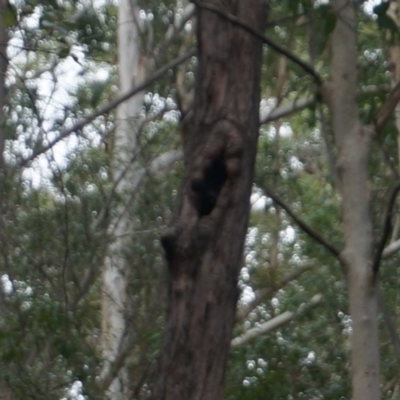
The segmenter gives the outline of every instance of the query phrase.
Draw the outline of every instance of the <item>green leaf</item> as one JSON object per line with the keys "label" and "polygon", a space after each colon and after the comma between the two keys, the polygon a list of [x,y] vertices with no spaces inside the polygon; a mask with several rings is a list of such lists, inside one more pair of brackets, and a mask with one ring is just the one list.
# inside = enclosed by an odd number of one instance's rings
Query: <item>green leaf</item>
{"label": "green leaf", "polygon": [[97,82],[93,82],[92,87],[92,91],[91,106],[93,107],[97,107],[101,98],[101,97],[107,86],[107,82],[99,81],[95,81]]}
{"label": "green leaf", "polygon": [[13,5],[9,4],[8,4],[6,8],[4,10],[2,14],[2,21],[4,25],[6,28],[10,28],[16,25],[17,23],[17,14],[15,9]]}
{"label": "green leaf", "polygon": [[70,53],[70,48],[65,46],[63,46],[60,50],[58,54],[60,58],[64,58],[68,57],[68,56]]}
{"label": "green leaf", "polygon": [[390,3],[388,2],[382,2],[382,3],[378,5],[373,8],[373,12],[377,15],[377,22],[379,29],[383,29],[382,30],[386,29],[392,32],[393,33],[399,33],[399,29],[395,22],[393,20],[387,13]]}
{"label": "green leaf", "polygon": [[318,9],[321,13],[321,19],[324,23],[323,28],[324,26],[324,32],[327,37],[334,29],[336,25],[336,16],[332,9],[333,8],[329,5],[323,4],[318,7]]}

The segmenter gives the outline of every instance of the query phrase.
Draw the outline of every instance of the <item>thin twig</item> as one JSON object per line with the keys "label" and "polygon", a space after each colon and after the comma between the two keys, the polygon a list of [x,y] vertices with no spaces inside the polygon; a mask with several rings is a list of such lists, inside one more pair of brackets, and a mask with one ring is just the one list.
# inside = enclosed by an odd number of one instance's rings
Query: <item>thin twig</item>
{"label": "thin twig", "polygon": [[300,228],[312,238],[327,249],[335,258],[339,258],[340,252],[335,246],[330,243],[323,237],[306,223],[294,213],[290,207],[278,196],[270,189],[264,185],[261,187],[266,194],[277,204],[284,209],[289,216],[298,224]]}
{"label": "thin twig", "polygon": [[268,287],[259,289],[255,293],[255,298],[241,308],[238,309],[236,316],[236,322],[240,322],[244,321],[251,312],[259,305],[264,301],[266,297],[271,295],[287,285],[287,284],[300,277],[304,273],[312,269],[315,265],[305,265],[291,272],[278,281],[273,287]]}
{"label": "thin twig", "polygon": [[184,62],[188,59],[196,54],[196,50],[193,49],[187,53],[175,59],[158,70],[149,78],[142,83],[134,87],[127,92],[91,114],[74,124],[71,128],[67,128],[61,131],[60,134],[46,145],[34,150],[31,156],[21,161],[20,166],[23,167],[27,165],[38,156],[46,152],[59,142],[66,138],[71,134],[80,130],[88,124],[98,117],[111,111],[122,103],[149,86],[153,83],[169,70],[176,67]]}

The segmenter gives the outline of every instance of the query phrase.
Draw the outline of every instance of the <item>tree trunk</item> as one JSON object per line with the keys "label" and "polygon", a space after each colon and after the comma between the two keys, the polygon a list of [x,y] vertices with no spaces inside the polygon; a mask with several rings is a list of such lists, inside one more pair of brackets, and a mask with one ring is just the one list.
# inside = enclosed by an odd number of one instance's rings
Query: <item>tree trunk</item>
{"label": "tree trunk", "polygon": [[356,16],[353,2],[346,0],[330,0],[337,15],[335,29],[332,36],[332,85],[329,101],[332,113],[334,134],[338,152],[337,166],[339,181],[339,188],[342,198],[342,206],[345,246],[341,256],[347,275],[350,312],[352,321],[351,352],[352,368],[353,400],[379,400],[380,394],[378,323],[376,278],[372,270],[373,245],[372,224],[369,206],[368,162],[372,132],[367,127],[363,127],[359,118],[356,99],[357,91],[357,79]]}
{"label": "tree trunk", "polygon": [[[393,39],[389,41],[389,51],[391,66],[392,88],[400,81],[400,48],[398,40]],[[398,17],[400,9],[400,0],[391,0],[388,12],[388,16],[392,18],[393,22],[397,25],[397,28],[400,28],[400,21]],[[400,102],[395,108],[394,114],[397,133],[398,160],[400,160]],[[393,228],[392,237],[392,241],[397,239],[400,228],[400,216],[396,213],[395,219],[395,223]],[[400,162],[399,164],[399,173],[400,171]]]}
{"label": "tree trunk", "polygon": [[[131,210],[127,204],[122,203],[115,212],[111,221],[109,231],[113,239],[105,263],[103,275],[102,310],[102,348],[104,363],[102,374],[104,386],[108,389],[108,397],[113,400],[124,400],[129,398],[128,377],[126,367],[128,332],[126,321],[127,312],[126,307],[126,281],[129,268],[128,262],[124,253],[131,237],[125,233],[132,230]],[[117,119],[113,154],[112,171],[114,180],[118,185],[117,191],[122,198],[126,198],[126,194],[131,192],[131,187],[135,186],[137,169],[134,156],[137,151],[136,135],[143,99],[143,92],[131,98],[120,105],[117,110]],[[120,87],[121,95],[142,80],[140,61],[139,33],[137,27],[137,11],[135,2],[128,0],[121,0],[119,5],[118,44]]]}
{"label": "tree trunk", "polygon": [[[5,184],[6,177],[4,160],[5,140],[6,142],[4,125],[6,120],[4,116],[4,109],[6,102],[6,77],[8,66],[8,61],[7,50],[9,38],[8,31],[5,26],[2,18],[0,18],[0,114],[0,198],[0,239],[1,259],[0,266],[2,267],[2,271],[0,275],[7,272],[9,273],[8,262],[8,252],[7,235],[5,229],[5,220],[4,215],[6,211]],[[0,400],[11,400],[12,398],[11,389],[2,376],[0,379]],[[1,289],[0,298],[0,314],[5,313],[7,308],[6,302],[4,300],[4,293]],[[0,0],[0,16],[3,16],[7,5],[7,0]]]}
{"label": "tree trunk", "polygon": [[[262,42],[210,11],[198,8],[198,66],[193,113],[182,124],[186,173],[181,188],[179,209],[162,238],[170,275],[169,288],[169,299],[165,337],[159,364],[158,374],[153,392],[153,399],[188,400],[214,400],[222,398],[225,366],[230,345],[238,294],[237,281],[242,262],[244,241],[248,224],[249,204],[258,135],[260,78],[262,55]],[[206,4],[220,7],[227,12],[235,15],[258,30],[263,31],[266,21],[268,1],[260,0],[226,0],[222,1],[208,0]]]}
{"label": "tree trunk", "polygon": [[[9,36],[8,32],[1,18],[0,19],[0,247],[2,250],[3,257],[6,257],[6,240],[4,228],[5,197],[5,169],[4,160],[5,140],[6,142],[4,125],[6,121],[4,114],[4,108],[6,104],[6,77],[8,66],[8,60],[7,51]],[[7,0],[0,0],[0,15],[3,15],[7,6]]]}

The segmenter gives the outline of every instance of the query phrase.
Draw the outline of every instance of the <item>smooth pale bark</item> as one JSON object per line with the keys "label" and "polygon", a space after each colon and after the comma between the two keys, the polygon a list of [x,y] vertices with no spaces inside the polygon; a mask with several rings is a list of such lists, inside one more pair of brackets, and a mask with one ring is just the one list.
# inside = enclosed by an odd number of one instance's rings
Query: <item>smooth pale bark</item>
{"label": "smooth pale bark", "polygon": [[372,226],[369,204],[370,200],[368,177],[368,162],[372,132],[361,124],[358,113],[356,98],[357,92],[357,60],[356,37],[357,32],[355,7],[354,3],[347,0],[330,0],[336,14],[336,26],[332,36],[332,80],[328,95],[328,100],[332,115],[334,135],[338,153],[337,166],[342,204],[343,225],[345,240],[345,247],[340,257],[346,271],[348,287],[350,311],[352,322],[351,347],[353,400],[378,400],[380,396],[378,321],[376,279],[372,270],[373,245]]}
{"label": "smooth pale bark", "polygon": [[[133,227],[128,205],[122,204],[117,209],[110,225],[110,232],[114,238],[109,250],[109,254],[106,258],[103,273],[102,312],[102,348],[104,363],[102,374],[105,385],[108,389],[108,397],[113,400],[124,400],[128,398],[129,388],[129,379],[125,364],[127,353],[126,347],[128,336],[126,325],[126,292],[128,264],[124,254],[129,237],[126,233],[132,231]],[[131,187],[137,178],[134,156],[137,151],[136,133],[143,100],[143,92],[120,104],[117,109],[117,122],[113,152],[114,156],[112,166],[113,178],[118,182],[117,191],[124,199],[131,191]],[[140,63],[140,53],[136,3],[130,0],[121,0],[119,4],[118,21],[118,44],[120,87],[122,95],[143,80]]]}
{"label": "smooth pale bark", "polygon": [[[230,345],[238,295],[237,281],[242,262],[244,241],[247,228],[259,122],[259,101],[262,43],[253,36],[209,11],[198,9],[198,68],[196,78],[195,100],[193,112],[183,124],[185,175],[180,193],[180,204],[170,226],[162,237],[169,270],[169,296],[166,329],[157,375],[152,398],[159,400],[218,400],[222,398],[225,367]],[[265,27],[268,2],[260,0],[249,0],[245,2],[238,0],[209,1],[205,2],[237,16],[261,32]]]}
{"label": "smooth pale bark", "polygon": [[270,122],[275,121],[300,111],[314,103],[315,99],[311,97],[307,98],[303,98],[297,99],[290,103],[278,106],[270,111],[266,112],[264,111],[260,112],[260,125],[269,123]]}
{"label": "smooth pale bark", "polygon": [[[389,47],[389,51],[391,66],[392,88],[400,81],[400,47],[396,39],[392,39]],[[400,0],[391,0],[387,14],[390,16],[399,29],[400,27],[400,20],[399,16],[400,6]],[[395,124],[397,131],[398,160],[400,160],[400,104],[396,105],[394,113],[395,119]],[[392,234],[392,240],[395,240],[398,236],[400,228],[400,218],[397,214]],[[400,169],[400,163],[399,165],[399,171]]]}
{"label": "smooth pale bark", "polygon": [[249,329],[239,336],[232,339],[231,346],[233,347],[237,347],[241,346],[254,339],[260,336],[271,332],[290,322],[295,318],[300,316],[314,307],[321,303],[324,297],[320,294],[316,294],[307,304],[302,304],[296,312],[287,311],[274,317],[267,321],[253,328]]}
{"label": "smooth pale bark", "polygon": [[400,239],[397,240],[389,244],[384,250],[382,254],[382,258],[384,259],[388,258],[397,253],[400,249]]}

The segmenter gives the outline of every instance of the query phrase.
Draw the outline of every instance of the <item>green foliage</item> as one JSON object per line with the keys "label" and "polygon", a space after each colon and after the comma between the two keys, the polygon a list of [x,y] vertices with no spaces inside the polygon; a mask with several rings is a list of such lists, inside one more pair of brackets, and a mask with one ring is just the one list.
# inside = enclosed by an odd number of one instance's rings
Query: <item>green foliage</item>
{"label": "green foliage", "polygon": [[[177,103],[177,71],[171,71],[147,89],[141,115],[147,121],[139,127],[135,167],[144,173],[134,190],[117,191],[110,167],[116,121],[113,112],[96,119],[64,143],[68,154],[60,157],[56,147],[39,158],[40,162],[21,167],[21,161],[50,142],[58,133],[113,99],[118,92],[115,64],[116,56],[117,7],[110,1],[89,8],[84,1],[23,1],[3,14],[1,23],[22,40],[12,42],[5,121],[0,132],[6,139],[4,187],[1,200],[0,249],[0,387],[11,388],[14,399],[64,399],[73,382],[80,381],[87,399],[104,399],[104,389],[98,384],[102,361],[100,352],[101,308],[101,269],[113,238],[108,225],[123,204],[133,204],[130,217],[134,223],[122,253],[129,262],[127,320],[132,328],[128,369],[135,398],[145,399],[151,386],[164,323],[167,278],[159,237],[169,222],[177,203],[177,192],[184,168],[180,162],[161,174],[150,172],[149,166],[156,157],[180,146]],[[246,305],[254,292],[267,289],[268,294],[234,330],[236,336],[286,311],[295,313],[293,321],[230,352],[225,400],[267,399],[350,399],[349,335],[351,331],[344,274],[329,252],[309,237],[283,209],[267,198],[265,208],[252,211],[244,265],[239,284],[242,291],[240,306]],[[329,125],[330,121],[314,83],[301,68],[265,46],[261,95],[270,109],[304,98],[315,99],[308,108],[261,128],[254,182],[256,191],[274,190],[300,219],[341,250],[343,241],[341,223],[340,199],[327,152],[328,146],[335,158]],[[273,2],[267,35],[308,63],[326,80],[330,79],[330,36],[337,22],[330,6],[306,0]],[[387,14],[388,1],[375,7],[376,20],[361,11],[358,16],[358,70],[360,86],[357,99],[362,122],[370,124],[386,100],[390,81],[388,57],[382,31],[398,36],[398,28]],[[172,1],[140,1],[141,51],[149,72],[193,46],[190,28],[179,31],[168,46],[164,46],[166,34],[179,19],[178,12],[188,3]],[[398,177],[398,132],[392,120],[375,142],[369,165],[371,181],[371,205],[376,235],[379,239],[389,190]],[[397,325],[399,282],[398,256],[384,262],[381,278],[384,295]],[[381,324],[382,386],[397,379],[398,362],[394,356],[385,322]],[[185,67],[185,89],[192,90],[197,61],[194,57]],[[71,66],[78,68],[74,80],[59,84]],[[321,303],[308,307],[314,295],[322,295]],[[284,280],[300,271],[295,279]],[[54,95],[64,87],[63,95]]]}
{"label": "green foliage", "polygon": [[8,3],[7,4],[7,5],[2,13],[2,23],[4,27],[8,29],[11,28],[16,25],[17,21],[17,14],[16,9],[12,4]]}
{"label": "green foliage", "polygon": [[386,2],[382,1],[381,3],[375,6],[373,10],[376,15],[377,15],[377,19],[378,27],[383,30],[387,30],[391,32],[392,34],[397,36],[399,33],[399,29],[395,22],[393,20],[387,13],[389,9],[390,3],[391,2]]}

